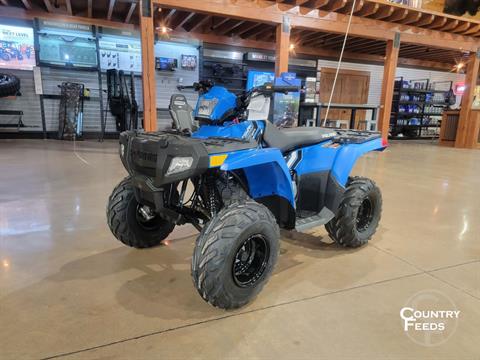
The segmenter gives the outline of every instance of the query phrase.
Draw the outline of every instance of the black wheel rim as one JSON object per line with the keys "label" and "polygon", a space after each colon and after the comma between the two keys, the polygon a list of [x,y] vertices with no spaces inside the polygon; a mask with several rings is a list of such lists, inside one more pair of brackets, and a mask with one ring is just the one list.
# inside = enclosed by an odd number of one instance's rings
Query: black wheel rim
{"label": "black wheel rim", "polygon": [[264,273],[268,263],[270,248],[266,239],[263,235],[257,234],[251,236],[240,245],[235,254],[232,272],[236,284],[241,287],[250,287],[255,285]]}
{"label": "black wheel rim", "polygon": [[357,231],[362,232],[367,230],[371,224],[374,216],[374,205],[370,197],[366,197],[362,202],[358,210],[356,221],[356,225]]}
{"label": "black wheel rim", "polygon": [[157,214],[151,219],[148,220],[144,218],[140,212],[140,209],[141,205],[137,203],[136,212],[136,219],[139,226],[148,231],[153,231],[158,229],[163,225],[164,221],[161,217]]}

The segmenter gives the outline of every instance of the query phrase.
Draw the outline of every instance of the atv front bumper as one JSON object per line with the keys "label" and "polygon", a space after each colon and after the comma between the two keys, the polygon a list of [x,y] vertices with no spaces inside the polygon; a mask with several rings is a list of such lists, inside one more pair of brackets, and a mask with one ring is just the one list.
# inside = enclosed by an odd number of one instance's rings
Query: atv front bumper
{"label": "atv front bumper", "polygon": [[[161,188],[166,185],[197,176],[205,172],[209,166],[209,156],[206,147],[201,141],[179,135],[164,133],[138,133],[131,131],[127,131],[120,134],[120,155],[122,162],[126,169],[133,178],[135,186],[145,191],[157,191]],[[191,158],[191,165],[182,171],[174,173],[168,174],[168,170],[174,158]]]}

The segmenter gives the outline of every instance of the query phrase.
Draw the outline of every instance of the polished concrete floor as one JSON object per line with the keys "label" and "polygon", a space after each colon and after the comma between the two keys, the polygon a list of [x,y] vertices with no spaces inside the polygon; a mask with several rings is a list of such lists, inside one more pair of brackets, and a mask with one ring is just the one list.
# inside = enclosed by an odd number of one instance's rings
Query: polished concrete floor
{"label": "polished concrete floor", "polygon": [[[255,358],[278,359],[480,359],[480,151],[456,150],[427,144],[397,143],[384,153],[370,153],[357,164],[354,173],[372,177],[383,190],[384,212],[378,232],[368,246],[349,251],[331,244],[322,227],[306,234],[284,233],[278,265],[270,281],[255,301],[240,310],[227,312],[213,308],[198,297],[190,278],[190,259],[196,232],[189,226],[179,227],[169,238],[167,246],[141,251],[122,246],[109,232],[105,219],[105,205],[110,191],[125,174],[118,157],[116,143],[81,142],[73,153],[73,143],[35,140],[0,140],[0,359],[60,358],[85,359]],[[459,319],[448,320],[445,332],[404,331],[400,311],[405,306],[420,303],[428,309],[460,310]]]}

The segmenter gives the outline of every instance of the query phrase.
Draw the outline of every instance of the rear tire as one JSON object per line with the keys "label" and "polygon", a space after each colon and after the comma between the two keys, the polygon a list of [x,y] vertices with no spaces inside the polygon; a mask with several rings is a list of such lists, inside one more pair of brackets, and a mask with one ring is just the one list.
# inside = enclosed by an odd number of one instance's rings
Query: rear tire
{"label": "rear tire", "polygon": [[148,248],[159,245],[162,240],[164,240],[173,230],[176,225],[164,219],[162,219],[157,213],[153,219],[146,221],[141,216],[138,211],[140,205],[137,201],[134,195],[134,191],[130,177],[125,177],[117,186],[113,191],[109,199],[107,207],[107,219],[109,227],[115,237],[125,245],[136,248]]}
{"label": "rear tire", "polygon": [[277,260],[279,249],[279,228],[273,215],[266,207],[252,200],[232,204],[228,207],[224,208],[205,226],[197,239],[192,261],[192,276],[194,284],[202,298],[214,306],[225,309],[231,309],[238,308],[246,304],[259,293],[270,277]]}
{"label": "rear tire", "polygon": [[11,74],[0,73],[0,97],[15,96],[19,92],[20,88],[20,82],[19,78]]}
{"label": "rear tire", "polygon": [[325,228],[332,239],[339,244],[345,247],[358,247],[367,243],[376,231],[381,217],[382,203],[382,196],[380,190],[374,181],[367,178],[359,177],[351,177],[348,182],[344,196],[339,208],[339,211],[336,217],[326,224]]}

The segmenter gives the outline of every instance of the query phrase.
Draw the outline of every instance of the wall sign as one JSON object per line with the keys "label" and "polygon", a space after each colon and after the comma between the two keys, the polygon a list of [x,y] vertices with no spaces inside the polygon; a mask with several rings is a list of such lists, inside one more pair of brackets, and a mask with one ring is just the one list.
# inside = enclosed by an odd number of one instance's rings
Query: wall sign
{"label": "wall sign", "polygon": [[26,70],[32,70],[36,63],[34,45],[34,35],[33,28],[5,25],[0,24],[0,68]]}
{"label": "wall sign", "polygon": [[182,53],[181,58],[181,65],[182,69],[191,70],[195,70],[197,66],[197,57],[194,55],[183,55]]}

